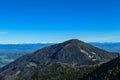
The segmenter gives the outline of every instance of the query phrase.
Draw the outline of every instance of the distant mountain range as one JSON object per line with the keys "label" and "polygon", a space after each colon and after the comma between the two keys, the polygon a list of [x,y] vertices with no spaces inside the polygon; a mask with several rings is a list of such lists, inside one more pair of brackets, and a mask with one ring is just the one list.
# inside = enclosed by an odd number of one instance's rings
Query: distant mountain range
{"label": "distant mountain range", "polygon": [[51,43],[44,44],[40,43],[41,44],[37,43],[39,44],[0,44],[0,54],[3,53],[7,54],[14,53],[19,54],[20,53],[21,54],[32,53],[37,50],[44,47],[51,45],[53,44]]}
{"label": "distant mountain range", "polygon": [[108,42],[104,43],[92,42],[93,43],[89,43],[92,45],[105,50],[111,52],[119,52],[120,54],[120,42],[112,43],[106,43]]}
{"label": "distant mountain range", "polygon": [[[45,44],[41,43],[36,44],[32,43],[34,44],[0,44],[0,54],[3,53],[20,53],[21,54],[32,53],[37,50],[44,47],[49,46],[53,44],[56,44],[54,43],[43,43]],[[88,44],[90,44],[97,47],[105,50],[111,52],[120,52],[120,43],[119,42],[113,43],[109,43],[105,42],[107,43],[92,42],[90,43]]]}
{"label": "distant mountain range", "polygon": [[[13,62],[7,65],[0,69],[1,79],[2,80],[29,80],[31,76],[32,77],[31,79],[35,77],[35,78],[39,78],[40,75],[39,70],[44,70],[45,66],[47,69],[47,67],[51,69],[51,68],[48,66],[52,65],[55,67],[52,70],[56,70],[56,68],[54,64],[59,63],[58,66],[57,71],[58,69],[58,74],[65,74],[67,73],[63,72],[65,70],[64,69],[68,67],[70,70],[71,71],[73,69],[72,73],[76,72],[76,71],[79,67],[90,66],[98,66],[111,60],[119,56],[118,55],[116,52],[116,54],[108,52],[102,49],[100,49],[82,41],[75,39],[71,39],[73,40],[69,40],[62,43],[56,44],[40,49],[35,52],[34,53],[25,55],[19,58]],[[44,75],[41,77],[45,77],[48,75]],[[88,70],[85,72],[87,73],[90,71]],[[38,79],[32,79],[35,80],[40,80]],[[57,72],[54,73],[57,74]],[[60,72],[59,70],[60,68]],[[63,70],[61,70],[62,68]],[[67,66],[68,65],[70,66]],[[49,80],[49,77],[48,78]]]}

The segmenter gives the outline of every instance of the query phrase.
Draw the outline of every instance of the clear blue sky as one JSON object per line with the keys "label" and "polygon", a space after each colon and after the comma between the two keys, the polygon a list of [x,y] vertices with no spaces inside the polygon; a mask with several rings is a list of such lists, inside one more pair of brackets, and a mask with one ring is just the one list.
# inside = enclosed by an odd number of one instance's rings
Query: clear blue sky
{"label": "clear blue sky", "polygon": [[96,41],[103,42],[119,42],[120,40],[120,0],[0,0],[0,43],[14,43],[21,42],[19,43],[26,42],[59,42],[70,39],[75,38],[90,42]]}

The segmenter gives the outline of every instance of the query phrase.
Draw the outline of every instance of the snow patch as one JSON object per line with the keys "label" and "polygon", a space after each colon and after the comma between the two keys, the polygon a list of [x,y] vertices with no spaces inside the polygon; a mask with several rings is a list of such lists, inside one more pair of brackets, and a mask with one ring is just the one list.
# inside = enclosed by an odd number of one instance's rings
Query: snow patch
{"label": "snow patch", "polygon": [[90,55],[87,57],[92,58],[94,57]]}
{"label": "snow patch", "polygon": [[86,50],[80,49],[80,52],[85,53],[83,54],[89,55],[88,52],[84,51]]}
{"label": "snow patch", "polygon": [[96,55],[96,53],[94,52],[90,52],[94,55]]}

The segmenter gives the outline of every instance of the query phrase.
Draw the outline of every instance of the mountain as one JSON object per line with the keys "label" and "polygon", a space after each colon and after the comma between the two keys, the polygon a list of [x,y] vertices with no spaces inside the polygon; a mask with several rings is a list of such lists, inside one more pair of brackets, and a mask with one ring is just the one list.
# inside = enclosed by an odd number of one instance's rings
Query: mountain
{"label": "mountain", "polygon": [[104,64],[100,67],[94,71],[83,78],[83,80],[120,80],[120,57],[119,57],[115,59],[110,61],[110,62]]}
{"label": "mountain", "polygon": [[98,65],[108,61],[118,56],[117,54],[113,54],[103,50],[90,45],[90,44],[84,42],[76,39],[71,39],[73,40],[69,40],[62,43],[57,44],[43,48],[38,50],[32,54],[28,54],[24,56],[21,57],[15,61],[8,65],[0,69],[0,74],[1,74],[3,78],[4,76],[3,80],[19,80],[19,78],[23,78],[27,76],[33,75],[36,70],[37,69],[41,69],[57,62],[64,63],[74,66],[78,66],[93,65]]}
{"label": "mountain", "polygon": [[94,42],[90,43],[92,45],[105,50],[111,52],[119,52],[120,54],[120,42],[112,43],[106,43],[108,42],[103,43]]}
{"label": "mountain", "polygon": [[[0,44],[0,68],[10,63],[11,62],[12,62],[18,58],[26,54],[32,53],[37,50],[41,48],[55,44],[56,43],[37,43],[27,44],[23,43],[25,44]],[[94,42],[90,42],[92,43],[88,43],[90,44],[97,47],[105,50],[111,52],[120,52],[120,43],[119,42],[113,43],[104,43]]]}

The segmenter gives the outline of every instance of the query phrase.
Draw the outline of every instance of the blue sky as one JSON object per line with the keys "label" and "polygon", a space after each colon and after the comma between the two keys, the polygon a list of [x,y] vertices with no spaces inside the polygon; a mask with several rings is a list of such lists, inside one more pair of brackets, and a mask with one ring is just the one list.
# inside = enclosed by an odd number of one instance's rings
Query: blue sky
{"label": "blue sky", "polygon": [[120,9],[120,1],[118,0],[0,0],[0,43],[13,43],[36,42],[59,42],[70,39],[75,38],[85,41],[90,42],[120,42]]}

